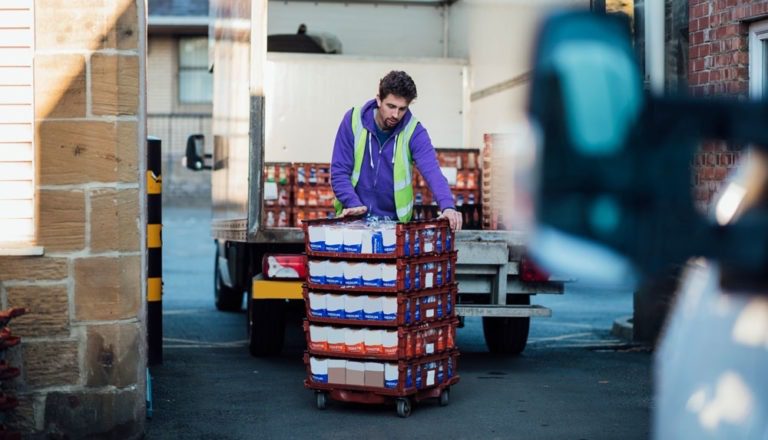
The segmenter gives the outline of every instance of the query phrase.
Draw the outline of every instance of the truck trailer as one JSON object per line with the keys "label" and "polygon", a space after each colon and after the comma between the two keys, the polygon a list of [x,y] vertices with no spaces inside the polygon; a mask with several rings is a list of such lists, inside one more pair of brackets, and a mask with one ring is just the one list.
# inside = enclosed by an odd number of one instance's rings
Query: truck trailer
{"label": "truck trailer", "polygon": [[[213,77],[213,140],[194,133],[188,138],[186,168],[197,171],[210,169],[212,182],[212,234],[217,249],[213,266],[215,307],[227,311],[240,310],[246,294],[249,349],[253,356],[278,354],[283,347],[287,309],[303,308],[304,238],[299,221],[331,215],[324,178],[339,122],[346,111],[374,97],[381,77],[391,70],[405,70],[416,80],[419,96],[410,107],[429,131],[441,157],[447,179],[457,187],[462,180],[461,210],[476,229],[461,230],[456,235],[458,295],[456,309],[458,316],[482,316],[484,336],[491,353],[519,354],[526,347],[531,317],[549,317],[552,310],[530,302],[538,294],[563,294],[564,282],[539,271],[525,255],[526,232],[501,228],[489,205],[496,203],[485,186],[494,167],[480,165],[486,150],[478,147],[483,141],[479,133],[501,133],[510,126],[500,116],[517,114],[509,108],[524,105],[516,86],[525,83],[526,55],[515,56],[512,62],[487,53],[491,40],[509,24],[498,18],[505,13],[523,28],[514,42],[523,52],[532,41],[535,20],[553,7],[501,5],[473,0],[435,1],[361,1],[271,2],[264,0],[211,0],[210,5],[210,67]],[[398,31],[378,32],[360,25],[374,19],[378,23],[391,23]],[[419,213],[427,218],[435,213],[425,193]],[[289,27],[305,21],[305,32],[292,36]],[[474,154],[473,174],[462,172]],[[523,68],[519,75],[504,69],[511,64]],[[371,39],[372,32],[385,41]]]}

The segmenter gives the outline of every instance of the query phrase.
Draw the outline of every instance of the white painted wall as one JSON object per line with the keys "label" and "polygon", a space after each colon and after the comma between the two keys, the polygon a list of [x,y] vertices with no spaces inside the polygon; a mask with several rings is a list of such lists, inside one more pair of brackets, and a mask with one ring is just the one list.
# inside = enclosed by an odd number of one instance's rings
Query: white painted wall
{"label": "white painted wall", "polygon": [[435,147],[461,147],[464,142],[463,82],[466,66],[462,60],[446,59],[367,57],[269,53],[265,78],[266,119],[265,124],[265,160],[269,162],[326,162],[330,160],[335,137],[343,115],[354,106],[358,106],[375,97],[380,78],[390,70],[404,70],[410,74],[417,85],[418,97],[409,107],[429,132]]}
{"label": "white painted wall", "polygon": [[377,4],[333,3],[318,4],[307,2],[270,1],[268,5],[268,34],[295,34],[301,23],[306,23],[309,33],[318,32],[327,32],[335,35],[341,40],[343,53],[349,55],[422,57],[443,57],[443,8],[432,6],[412,6]]}
{"label": "white painted wall", "polygon": [[[449,23],[449,56],[468,59],[470,64],[468,87],[470,94],[513,78],[530,70],[532,51],[538,27],[542,19],[554,9],[566,7],[589,8],[589,0],[460,0],[450,8]],[[529,90],[527,83],[469,103],[468,122],[469,147],[481,147],[484,133],[502,133],[515,131],[515,126],[524,120]]]}
{"label": "white painted wall", "polygon": [[[310,32],[317,31],[333,33],[342,41],[344,54],[371,56],[442,57],[445,50],[450,58],[462,58],[469,61],[469,73],[465,79],[467,95],[505,81],[530,70],[532,49],[539,23],[549,13],[557,8],[589,7],[589,0],[460,0],[448,8],[448,45],[444,48],[444,9],[440,7],[327,3],[269,1],[269,33],[295,33],[300,23],[306,23]],[[524,120],[528,96],[528,85],[524,84],[469,103],[465,108],[463,147],[482,147],[483,134],[514,131],[517,124]],[[430,131],[439,138],[438,125]],[[422,95],[421,108],[429,98]],[[417,86],[423,87],[425,80],[417,81]]]}

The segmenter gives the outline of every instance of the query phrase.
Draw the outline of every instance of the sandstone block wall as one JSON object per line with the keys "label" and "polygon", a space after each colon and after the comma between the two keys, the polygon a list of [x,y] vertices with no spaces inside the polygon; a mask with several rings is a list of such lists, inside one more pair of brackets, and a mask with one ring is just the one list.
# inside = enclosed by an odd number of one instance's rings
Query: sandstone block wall
{"label": "sandstone block wall", "polygon": [[144,223],[143,204],[146,124],[145,97],[145,2],[140,0],[29,0],[35,11],[35,132],[37,179],[37,240],[29,245],[44,247],[44,256],[0,256],[0,299],[3,307],[27,307],[30,313],[11,322],[13,331],[22,337],[22,344],[9,354],[12,362],[22,367],[23,375],[11,384],[22,403],[7,423],[31,437],[62,433],[70,438],[96,437],[133,438],[143,434],[145,414],[146,327],[144,321]]}

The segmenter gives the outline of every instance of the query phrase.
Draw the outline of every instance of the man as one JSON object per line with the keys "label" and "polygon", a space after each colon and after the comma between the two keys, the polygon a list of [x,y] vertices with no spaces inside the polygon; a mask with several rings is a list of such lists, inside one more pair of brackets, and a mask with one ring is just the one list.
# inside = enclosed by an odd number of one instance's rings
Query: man
{"label": "man", "polygon": [[400,71],[392,71],[380,80],[378,95],[360,108],[353,108],[344,115],[336,136],[331,166],[331,183],[337,199],[335,205],[338,216],[369,214],[388,217],[404,222],[411,221],[413,210],[412,164],[414,163],[426,181],[441,211],[439,218],[446,218],[454,232],[462,228],[462,215],[456,211],[449,185],[440,170],[435,151],[427,131],[410,112],[409,105],[417,96],[415,83],[407,73]]}

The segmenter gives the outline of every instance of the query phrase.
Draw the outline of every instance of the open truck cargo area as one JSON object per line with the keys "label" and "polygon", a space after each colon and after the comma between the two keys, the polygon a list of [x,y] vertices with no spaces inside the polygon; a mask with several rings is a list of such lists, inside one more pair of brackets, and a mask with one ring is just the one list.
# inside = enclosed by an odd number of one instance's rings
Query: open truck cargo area
{"label": "open truck cargo area", "polygon": [[[441,55],[431,49],[405,57],[380,54],[381,47],[373,47],[368,55],[360,46],[357,54],[311,54],[266,52],[266,23],[269,17],[266,1],[212,0],[210,33],[213,80],[213,140],[191,135],[187,147],[186,167],[197,171],[210,169],[212,177],[212,235],[216,244],[214,271],[216,307],[222,310],[239,310],[246,295],[250,352],[254,355],[277,354],[282,348],[287,308],[304,308],[302,288],[306,275],[291,268],[304,260],[305,234],[299,226],[302,219],[323,218],[333,211],[327,206],[329,185],[316,180],[330,160],[334,139],[341,117],[348,109],[375,96],[379,79],[390,70],[408,71],[418,85],[418,99],[411,108],[428,130],[465,222],[477,229],[456,232],[456,315],[482,317],[486,343],[492,352],[516,354],[525,350],[531,317],[550,317],[550,309],[532,304],[531,298],[541,294],[563,294],[563,282],[541,273],[526,258],[524,233],[501,229],[489,190],[492,168],[482,163],[487,151],[481,151],[469,127],[475,116],[469,87],[473,66],[469,63],[471,48],[465,48],[461,57],[450,57],[446,38]],[[415,15],[441,23],[440,29],[479,11],[462,6],[452,10],[451,2],[413,4]],[[390,14],[403,5],[383,3],[375,8],[362,2],[349,6],[345,14],[358,14],[357,23],[372,14]],[[433,218],[438,208],[430,203],[427,187],[416,176],[413,183],[422,203],[414,210],[423,218]],[[319,9],[334,2],[324,1],[314,5]],[[281,14],[292,6],[282,5]],[[352,18],[339,16],[338,22]]]}

